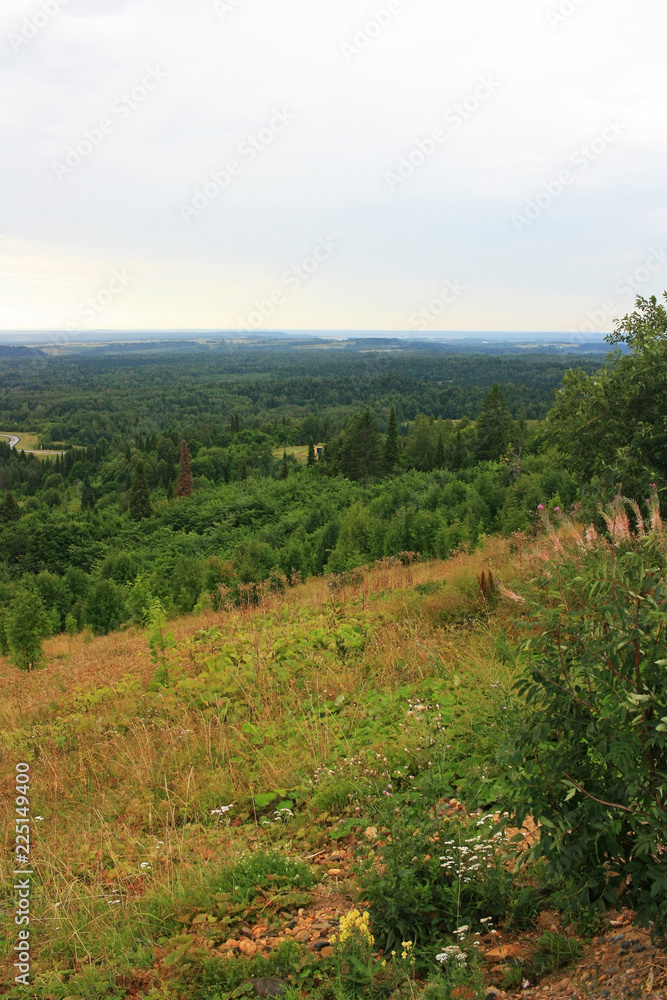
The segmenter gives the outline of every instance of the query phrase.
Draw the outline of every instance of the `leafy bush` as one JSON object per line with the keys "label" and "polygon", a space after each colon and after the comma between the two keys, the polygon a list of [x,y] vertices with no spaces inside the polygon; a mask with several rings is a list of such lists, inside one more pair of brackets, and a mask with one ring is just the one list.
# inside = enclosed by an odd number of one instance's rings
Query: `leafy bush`
{"label": "leafy bush", "polygon": [[545,857],[555,872],[570,881],[576,892],[572,906],[618,902],[618,892],[645,924],[649,919],[664,927],[667,916],[667,856],[663,851],[667,826],[667,640],[663,614],[667,600],[667,538],[661,527],[656,491],[651,499],[652,532],[646,536],[638,508],[634,512],[640,534],[632,536],[621,498],[606,515],[613,543],[602,542],[589,528],[586,540],[577,535],[579,555],[568,555],[554,534],[558,556],[548,567],[541,584],[542,594],[533,602],[531,623],[535,634],[523,647],[523,672],[517,689],[526,702],[523,717],[517,720],[515,743],[506,759],[510,767],[512,820],[520,823],[531,813],[540,824],[540,838],[530,852],[532,858]]}
{"label": "leafy bush", "polygon": [[482,834],[476,824],[460,825],[454,822],[444,823],[426,818],[420,829],[397,821],[385,843],[378,851],[380,865],[374,858],[362,863],[359,880],[362,897],[368,901],[373,933],[379,945],[386,951],[394,950],[404,941],[412,941],[421,950],[439,946],[445,934],[451,933],[463,922],[473,923],[481,918],[505,916],[511,896],[512,876],[503,862],[504,856],[500,843],[489,834],[488,827]]}

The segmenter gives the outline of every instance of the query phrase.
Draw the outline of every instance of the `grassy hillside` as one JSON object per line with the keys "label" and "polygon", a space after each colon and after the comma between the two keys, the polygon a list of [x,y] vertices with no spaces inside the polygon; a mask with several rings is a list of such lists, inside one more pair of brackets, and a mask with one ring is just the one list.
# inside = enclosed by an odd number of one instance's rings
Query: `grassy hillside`
{"label": "grassy hillside", "polygon": [[[540,911],[564,908],[567,888],[551,879],[543,864],[513,871],[512,861],[529,832],[497,834],[493,815],[502,781],[495,758],[511,721],[518,611],[516,603],[502,598],[488,575],[514,590],[534,575],[542,557],[525,540],[490,540],[474,554],[410,565],[394,558],[346,576],[314,579],[254,607],[209,611],[143,632],[134,628],[99,638],[56,636],[47,642],[47,665],[29,675],[0,660],[0,742],[3,760],[1,883],[3,887],[2,981],[12,983],[14,763],[30,762],[33,851],[33,986],[6,995],[61,1000],[72,997],[228,998],[272,988],[255,982],[267,976],[290,997],[399,996],[472,997],[485,981],[512,990],[577,958],[580,943],[540,920]],[[467,956],[454,969],[435,959],[445,946]],[[479,963],[474,948],[490,952],[505,943],[496,959]],[[361,918],[345,916],[369,908],[374,942]]]}

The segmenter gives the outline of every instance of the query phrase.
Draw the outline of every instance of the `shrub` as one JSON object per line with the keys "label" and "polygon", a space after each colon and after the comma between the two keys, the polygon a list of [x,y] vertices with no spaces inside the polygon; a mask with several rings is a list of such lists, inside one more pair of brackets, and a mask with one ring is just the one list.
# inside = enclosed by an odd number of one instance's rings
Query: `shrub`
{"label": "shrub", "polygon": [[573,905],[617,904],[619,892],[645,924],[649,919],[664,927],[667,917],[667,856],[663,851],[667,826],[667,636],[663,622],[667,593],[667,538],[662,530],[655,490],[651,502],[652,532],[646,536],[639,509],[635,509],[638,533],[632,536],[621,498],[605,516],[611,530],[611,543],[601,541],[590,528],[586,539],[577,535],[578,555],[567,554],[556,534],[552,535],[559,556],[548,565],[542,584],[544,593],[532,606],[533,636],[523,645],[523,672],[517,688],[525,703],[512,748],[506,759],[510,769],[512,819],[520,824],[530,813],[540,824],[540,838],[529,853],[533,858],[546,857],[553,870],[576,887]]}

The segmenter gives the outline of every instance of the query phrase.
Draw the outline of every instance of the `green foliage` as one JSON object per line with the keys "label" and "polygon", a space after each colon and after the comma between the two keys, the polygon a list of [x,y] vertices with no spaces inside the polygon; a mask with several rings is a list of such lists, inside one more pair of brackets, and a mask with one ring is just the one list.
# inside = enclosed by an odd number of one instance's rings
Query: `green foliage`
{"label": "green foliage", "polygon": [[535,947],[531,959],[531,964],[538,977],[551,974],[561,968],[575,963],[582,955],[582,946],[576,938],[570,937],[558,932],[549,931],[542,934]]}
{"label": "green foliage", "polygon": [[84,611],[86,623],[91,626],[95,634],[103,635],[117,628],[125,618],[125,603],[122,591],[118,585],[111,579],[100,579],[93,586],[86,597]]}
{"label": "green foliage", "polygon": [[530,623],[534,635],[523,646],[523,671],[517,689],[526,704],[515,719],[515,739],[504,760],[509,767],[511,811],[520,823],[529,813],[541,822],[540,839],[529,855],[546,858],[555,873],[571,880],[577,891],[573,905],[586,906],[595,901],[617,905],[618,891],[644,922],[651,919],[664,927],[667,910],[667,862],[661,848],[667,823],[667,643],[664,627],[664,609],[667,598],[667,552],[662,531],[633,541],[621,510],[615,507],[615,523],[624,540],[613,548],[599,542],[578,558],[564,556],[549,567],[532,602]]}
{"label": "green foliage", "polygon": [[234,864],[218,873],[210,889],[222,893],[228,893],[234,902],[250,902],[264,889],[286,887],[303,890],[311,888],[315,881],[310,867],[303,862],[276,851],[259,850],[243,856]]}
{"label": "green foliage", "polygon": [[4,629],[7,644],[11,658],[19,669],[30,671],[41,663],[43,658],[42,639],[51,633],[51,623],[40,597],[33,591],[20,591],[16,594],[5,620]]}
{"label": "green foliage", "polygon": [[477,421],[477,452],[480,459],[485,460],[497,460],[504,454],[510,441],[512,430],[512,418],[508,408],[506,398],[499,385],[495,383],[489,391],[484,401],[484,407]]}
{"label": "green foliage", "polygon": [[476,921],[482,917],[504,917],[512,894],[512,877],[504,865],[502,852],[487,830],[482,835],[476,825],[445,824],[424,816],[424,821],[417,828],[413,823],[395,819],[391,827],[391,839],[379,851],[380,866],[370,859],[361,866],[360,885],[363,898],[368,900],[373,931],[378,944],[387,951],[398,948],[402,941],[411,940],[420,950],[437,947],[445,934],[450,934],[461,924]]}
{"label": "green foliage", "polygon": [[168,653],[175,645],[174,634],[166,629],[167,618],[163,607],[159,599],[154,599],[150,604],[147,615],[148,633],[148,642],[151,658],[156,668],[156,673],[153,684],[162,685],[169,685],[169,664]]}
{"label": "green foliage", "polygon": [[146,479],[144,463],[141,459],[136,459],[132,470],[131,483],[128,495],[128,504],[130,515],[135,521],[140,521],[145,518],[150,517],[151,511],[151,504],[149,488]]}
{"label": "green foliage", "polygon": [[548,417],[548,437],[568,459],[573,469],[590,490],[600,496],[607,496],[622,482],[627,493],[637,499],[645,497],[649,482],[657,481],[662,487],[667,479],[666,421],[667,379],[667,310],[653,298],[638,297],[636,310],[619,321],[609,342],[625,344],[628,349],[625,354],[617,351],[608,365],[591,375],[579,369],[566,374],[562,388],[556,392],[556,403]]}

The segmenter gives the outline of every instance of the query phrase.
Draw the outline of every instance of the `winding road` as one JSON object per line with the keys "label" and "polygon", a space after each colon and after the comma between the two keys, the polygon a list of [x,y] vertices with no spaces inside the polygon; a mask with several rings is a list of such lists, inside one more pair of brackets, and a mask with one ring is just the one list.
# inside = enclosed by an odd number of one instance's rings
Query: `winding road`
{"label": "winding road", "polygon": [[14,435],[4,434],[0,434],[0,437],[8,439],[9,443],[10,449],[12,449],[20,442],[20,437]]}

